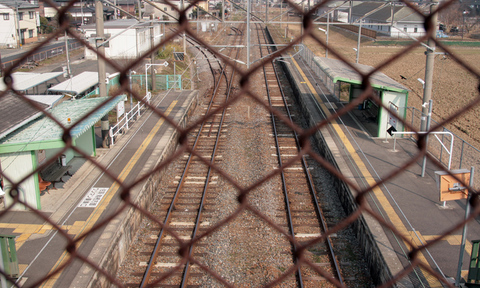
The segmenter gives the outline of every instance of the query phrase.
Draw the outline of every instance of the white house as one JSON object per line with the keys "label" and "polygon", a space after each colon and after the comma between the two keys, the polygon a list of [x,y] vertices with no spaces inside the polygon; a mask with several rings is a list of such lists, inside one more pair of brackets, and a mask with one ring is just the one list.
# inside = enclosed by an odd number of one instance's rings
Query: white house
{"label": "white house", "polygon": [[0,40],[0,48],[17,48],[21,45],[38,41],[37,30],[39,23],[38,16],[35,10],[38,6],[29,3],[25,1],[15,1],[17,2],[2,1],[0,4]]}
{"label": "white house", "polygon": [[420,37],[426,34],[423,26],[424,18],[409,7],[399,4],[390,4],[379,2],[369,2],[356,5],[351,8],[352,18],[353,23],[358,22],[359,19],[363,18],[362,27],[377,31],[379,35],[399,38]]}
{"label": "white house", "polygon": [[[163,19],[171,21],[175,21],[180,18],[178,14],[174,7],[181,11],[181,1],[177,0],[172,1],[168,1],[173,5],[170,5],[164,1],[153,1],[151,5],[145,5],[145,15],[153,15],[155,19]],[[199,1],[196,5],[201,8],[199,10],[209,11],[208,6],[209,1],[208,0],[204,1]],[[186,14],[189,19],[191,19],[193,15],[193,9],[196,7],[193,7],[188,10]],[[186,8],[191,4],[187,1],[184,1],[184,8]]]}
{"label": "white house", "polygon": [[[161,23],[148,21],[140,22],[134,19],[118,19],[120,20],[106,21],[104,24],[104,28],[105,38],[111,38],[105,46],[105,55],[111,59],[134,59],[146,52],[151,48],[151,42],[153,38],[154,45],[159,44],[162,38]],[[95,47],[96,29],[94,24],[80,26],[81,27],[89,41],[90,44]],[[89,49],[85,49],[85,59],[96,59],[96,53]]]}

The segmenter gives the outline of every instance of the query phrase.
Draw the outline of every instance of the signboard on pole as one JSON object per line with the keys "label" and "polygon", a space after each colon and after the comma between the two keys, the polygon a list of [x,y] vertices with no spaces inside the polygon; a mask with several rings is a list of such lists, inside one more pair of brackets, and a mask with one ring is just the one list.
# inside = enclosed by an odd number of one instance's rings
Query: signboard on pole
{"label": "signboard on pole", "polygon": [[124,114],[125,112],[125,106],[124,101],[120,101],[117,105],[117,120],[118,122],[118,118]]}
{"label": "signboard on pole", "polygon": [[[467,199],[469,193],[467,189],[464,184],[468,184],[470,180],[470,176],[471,172],[467,169],[460,169],[456,170],[451,170],[451,175],[444,171],[435,171],[435,178],[437,183],[437,187],[439,191],[439,195],[440,201],[447,201],[454,200]],[[451,176],[454,175],[455,177]]]}

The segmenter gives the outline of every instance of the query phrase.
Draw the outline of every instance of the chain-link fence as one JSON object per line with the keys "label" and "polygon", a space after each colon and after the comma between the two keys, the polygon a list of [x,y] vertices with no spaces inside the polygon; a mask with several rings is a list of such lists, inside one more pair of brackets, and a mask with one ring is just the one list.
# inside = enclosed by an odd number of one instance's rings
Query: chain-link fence
{"label": "chain-link fence", "polygon": [[[125,183],[114,175],[105,167],[98,164],[90,154],[75,145],[74,134],[89,117],[120,101],[115,97],[110,97],[74,122],[59,119],[41,105],[27,97],[21,90],[16,89],[12,74],[25,63],[31,61],[40,61],[52,54],[60,54],[59,50],[38,51],[58,37],[63,36],[65,32],[80,45],[97,52],[98,57],[104,60],[110,68],[120,73],[119,88],[114,96],[127,94],[146,105],[151,111],[167,121],[179,133],[179,139],[186,139],[191,128],[185,129],[171,120],[164,111],[158,110],[130,85],[130,77],[145,89],[144,84],[150,81],[143,75],[131,76],[131,69],[161,47],[170,42],[179,35],[185,33],[209,49],[230,66],[234,66],[234,59],[227,59],[210,43],[192,31],[191,27],[198,27],[198,23],[186,17],[192,8],[201,2],[193,0],[185,10],[180,10],[174,3],[166,2],[172,11],[179,14],[175,34],[165,35],[161,41],[144,54],[123,65],[105,57],[97,47],[92,47],[90,42],[84,39],[70,26],[69,13],[80,1],[70,1],[61,6],[50,0],[44,1],[56,11],[58,22],[58,29],[33,49],[28,51],[13,63],[3,63],[3,79],[6,89],[0,93],[0,101],[5,101],[12,96],[22,100],[21,104],[44,114],[42,116],[62,128],[62,145],[56,147],[55,152],[43,157],[44,162],[32,164],[29,173],[17,175],[9,170],[6,162],[1,163],[2,167],[0,174],[9,187],[5,192],[10,200],[0,215],[0,219],[8,219],[20,204],[35,214],[40,222],[45,222],[61,234],[66,243],[65,250],[72,260],[64,262],[51,273],[43,276],[35,285],[53,279],[56,273],[74,263],[73,259],[84,262],[95,269],[99,269],[100,274],[111,280],[113,276],[99,267],[97,263],[91,263],[85,256],[78,253],[75,248],[92,233],[96,232],[121,213],[121,209],[113,215],[73,238],[69,234],[61,222],[52,220],[37,207],[32,206],[29,198],[22,197],[21,187],[29,181],[40,186],[43,182],[38,177],[39,172],[70,151],[86,159],[112,177],[124,189],[120,198],[125,208],[137,208],[145,217],[152,218],[152,214],[138,206],[129,196],[130,190],[135,184]],[[294,51],[305,39],[310,39],[319,47],[328,48],[329,55],[342,61],[362,78],[362,93],[353,101],[326,120],[320,122],[307,130],[297,131],[301,139],[307,139],[320,129],[329,125],[330,120],[338,119],[343,114],[354,109],[363,101],[369,99],[391,113],[397,113],[381,103],[371,86],[369,80],[373,73],[395,63],[412,50],[426,44],[431,51],[433,45],[447,54],[471,76],[478,80],[480,76],[476,67],[458,57],[455,50],[435,38],[436,24],[434,19],[437,14],[452,7],[456,1],[450,0],[439,3],[435,2],[397,2],[397,6],[408,7],[413,15],[422,19],[422,25],[425,29],[425,35],[399,49],[390,56],[376,65],[373,70],[367,73],[360,71],[341,50],[328,45],[324,38],[320,37],[313,21],[319,15],[341,9],[332,1],[313,2],[310,9],[303,9],[299,6],[289,2],[289,9],[303,15],[301,35],[293,38],[276,53],[261,61],[269,61],[287,51]],[[440,167],[445,167],[447,155],[439,143],[448,146],[450,140],[440,135],[441,141],[433,141],[431,134],[428,149],[425,143],[428,133],[411,136],[418,142],[418,153],[400,167],[386,176],[379,182],[362,189],[339,171],[332,165],[325,165],[325,169],[351,188],[356,196],[358,208],[331,230],[339,229],[358,219],[363,214],[376,219],[383,225],[395,233],[397,237],[410,246],[411,266],[406,268],[384,285],[389,286],[400,279],[413,268],[420,267],[435,276],[446,286],[451,285],[437,272],[417,258],[419,253],[435,244],[476,218],[480,214],[479,199],[476,190],[464,181],[457,179],[471,194],[471,213],[467,219],[447,228],[443,234],[428,242],[418,245],[401,233],[365,204],[364,198],[390,179],[403,172],[405,168],[424,156]],[[479,150],[455,135],[452,168],[468,168],[478,163]],[[429,131],[445,131],[444,126],[458,118],[466,111],[477,106],[480,99],[478,91],[459,110],[453,111],[438,122],[433,122]],[[237,86],[244,90],[240,97],[256,97],[255,93],[247,81],[261,66],[263,62],[253,62],[257,64],[245,71],[238,70],[244,78]],[[407,131],[419,132],[421,113],[414,108],[408,108],[408,117],[400,120]],[[180,90],[182,82],[176,74],[173,81],[166,76],[159,81],[159,89],[168,89],[174,83]],[[315,70],[320,78],[325,78],[325,84],[332,91],[339,91],[340,87],[323,76],[321,71]],[[32,152],[3,150],[19,159],[27,156]],[[316,55],[307,49],[302,49],[303,58],[310,63]],[[317,159],[322,158],[312,150],[306,147],[303,153],[310,154]],[[139,181],[155,176],[156,171],[148,171]],[[392,18],[389,23],[382,23],[382,27],[393,26],[395,22]],[[205,24],[205,29],[213,33],[213,28]],[[246,189],[243,193],[247,198],[250,189]],[[246,204],[243,209],[256,209]],[[243,9],[237,9],[237,13],[244,13]],[[239,209],[234,213],[241,213],[245,210]],[[167,166],[166,161],[158,167]],[[369,12],[362,16],[368,18]],[[240,8],[247,3],[240,3]],[[281,25],[273,22],[272,26]],[[430,5],[433,12],[429,13]],[[167,162],[175,160],[168,158]],[[238,187],[243,186],[235,182]],[[277,174],[283,169],[278,169]],[[110,5],[109,1],[104,2]]]}

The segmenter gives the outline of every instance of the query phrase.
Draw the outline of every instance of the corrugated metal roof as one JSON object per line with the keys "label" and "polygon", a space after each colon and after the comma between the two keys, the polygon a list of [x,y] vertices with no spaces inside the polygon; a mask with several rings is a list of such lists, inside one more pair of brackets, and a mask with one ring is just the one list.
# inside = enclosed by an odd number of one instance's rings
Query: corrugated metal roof
{"label": "corrugated metal roof", "polygon": [[97,85],[99,82],[98,76],[98,72],[85,71],[71,78],[48,89],[49,92],[57,93],[67,93],[75,95],[79,94],[87,90],[91,87]]}
{"label": "corrugated metal roof", "polygon": [[[354,70],[345,64],[343,61],[334,59],[319,57],[315,57],[315,60],[319,65],[324,72],[335,82],[338,80],[344,81],[347,80],[351,82],[357,83],[361,83],[362,79],[358,73]],[[383,73],[381,72],[376,72],[370,77],[370,81],[371,85],[377,88],[381,88],[386,90],[407,92],[408,90],[406,87],[392,79]],[[356,67],[363,73],[367,73],[373,70],[374,68],[370,66],[361,64],[357,64],[353,63],[352,65]]]}
{"label": "corrugated metal roof", "polygon": [[[63,74],[63,72],[51,72],[45,73],[23,72],[16,72],[11,75],[13,82],[13,88],[19,91],[25,91],[57,77]],[[0,91],[6,90],[6,86],[4,85],[3,76],[0,80]]]}
{"label": "corrugated metal roof", "polygon": [[[104,105],[98,110],[81,122],[77,123],[82,117],[112,97],[108,97],[88,98],[77,100],[64,101],[50,111],[53,117],[55,118],[66,127],[76,126],[71,131],[72,138],[76,138],[89,129],[120,102],[125,99],[125,95],[120,95]],[[49,118],[45,116],[11,134],[0,141],[0,153],[7,153],[42,149],[42,142],[54,143],[55,141],[59,145],[63,145],[62,137],[64,132],[62,128]],[[68,124],[68,118],[71,118],[71,124]]]}
{"label": "corrugated metal roof", "polygon": [[42,103],[49,106],[50,107],[52,106],[59,101],[65,96],[62,95],[26,95],[27,98],[33,100],[37,102]]}

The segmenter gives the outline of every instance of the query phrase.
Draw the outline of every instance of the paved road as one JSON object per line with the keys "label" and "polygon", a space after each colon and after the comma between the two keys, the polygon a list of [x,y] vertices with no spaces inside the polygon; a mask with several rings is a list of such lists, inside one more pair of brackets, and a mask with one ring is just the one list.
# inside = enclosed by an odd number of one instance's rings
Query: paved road
{"label": "paved road", "polygon": [[[62,40],[54,41],[41,47],[37,48],[33,54],[28,57],[28,61],[41,61],[47,58],[50,58],[64,53],[65,47],[65,43],[64,39]],[[17,61],[39,44],[40,43],[32,43],[22,47],[22,49],[0,49],[0,54],[2,66],[4,68],[9,68]],[[83,45],[75,39],[69,39],[69,46],[72,51],[75,48]]]}

